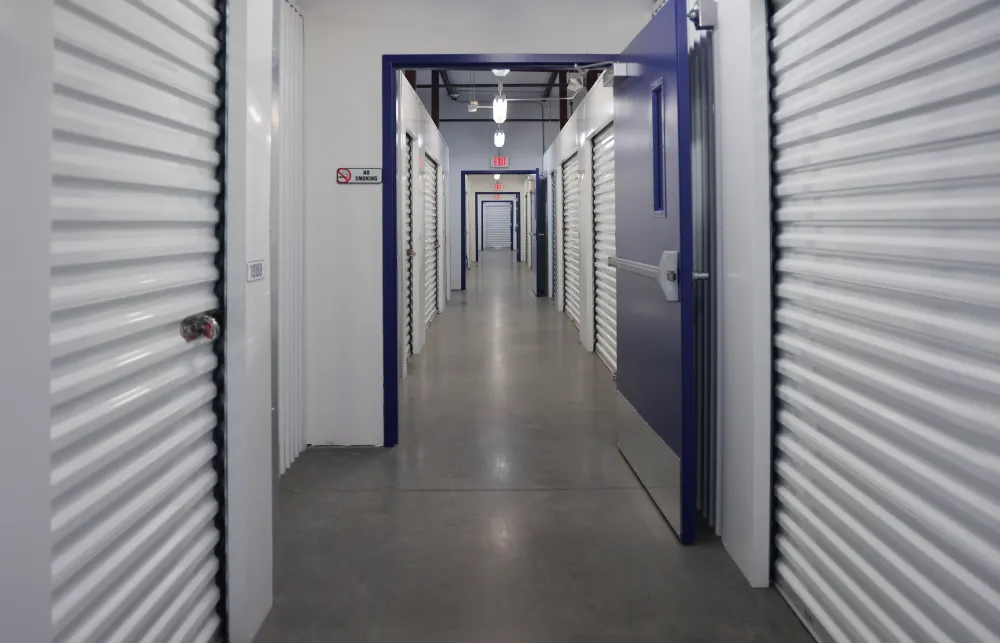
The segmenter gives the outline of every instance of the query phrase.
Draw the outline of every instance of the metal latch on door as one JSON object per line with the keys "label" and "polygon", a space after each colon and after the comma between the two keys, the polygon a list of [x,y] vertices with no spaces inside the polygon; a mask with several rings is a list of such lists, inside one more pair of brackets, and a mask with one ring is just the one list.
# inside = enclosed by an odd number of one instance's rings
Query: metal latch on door
{"label": "metal latch on door", "polygon": [[205,338],[209,340],[214,340],[218,339],[221,333],[221,326],[214,315],[207,313],[202,313],[187,317],[181,322],[180,329],[180,334],[186,341],[190,342],[200,338]]}
{"label": "metal latch on door", "polygon": [[[679,302],[679,293],[677,277],[678,251],[663,251],[659,265],[647,264],[618,257],[608,257],[608,264],[613,267],[656,280],[659,284],[668,302]],[[694,273],[694,279],[701,280],[709,278],[707,273]]]}

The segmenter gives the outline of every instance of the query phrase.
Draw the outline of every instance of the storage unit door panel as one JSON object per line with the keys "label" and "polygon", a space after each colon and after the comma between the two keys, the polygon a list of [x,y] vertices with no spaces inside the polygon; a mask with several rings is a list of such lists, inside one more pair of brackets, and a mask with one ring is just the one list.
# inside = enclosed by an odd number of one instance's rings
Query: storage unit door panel
{"label": "storage unit door panel", "polygon": [[557,277],[558,273],[557,266],[558,256],[560,247],[558,242],[557,225],[561,226],[561,220],[558,213],[557,200],[558,185],[557,180],[557,172],[553,170],[549,184],[550,195],[549,232],[549,236],[550,250],[549,254],[550,268],[550,280],[551,296],[555,298],[557,291]]}
{"label": "storage unit door panel", "polygon": [[580,198],[579,187],[579,157],[575,155],[563,164],[562,180],[563,190],[563,247],[565,312],[575,324],[580,325],[581,298],[580,293],[580,231],[579,227],[580,211],[579,202]]}
{"label": "storage unit door panel", "polygon": [[271,288],[276,300],[278,347],[274,357],[277,369],[279,441],[279,469],[282,474],[305,448],[304,395],[304,192],[303,169],[304,154],[302,124],[303,38],[303,17],[286,0],[279,4],[279,107],[280,123],[272,149],[277,155],[277,189],[274,201],[278,209],[277,218],[278,256],[271,280],[278,280]]}
{"label": "storage unit door panel", "polygon": [[511,238],[510,233],[512,205],[510,202],[499,202],[495,203],[483,203],[484,248],[511,248]]}
{"label": "storage unit door panel", "polygon": [[776,582],[793,605],[805,613],[822,636],[841,641],[996,641],[1000,632],[1000,294],[1000,2],[984,0],[851,3],[838,0],[787,3],[772,16],[775,225]]}
{"label": "storage unit door panel", "polygon": [[413,148],[413,139],[407,134],[406,141],[406,161],[403,173],[403,197],[404,201],[403,216],[403,232],[405,260],[403,291],[404,339],[406,357],[409,358],[413,353],[413,283],[414,247],[412,218],[413,212],[413,174],[412,170]]}
{"label": "storage unit door panel", "polygon": [[424,301],[425,325],[429,326],[438,311],[438,246],[438,165],[428,157],[425,157],[424,183]]}
{"label": "storage unit door panel", "polygon": [[593,189],[595,280],[595,350],[612,372],[616,372],[617,348],[617,314],[616,293],[617,271],[608,264],[609,257],[615,257],[615,179],[613,127],[609,126],[595,138],[593,146]]}
{"label": "storage unit door panel", "polygon": [[101,2],[99,12],[87,2],[67,0],[56,4],[53,102],[51,292],[51,563],[53,641],[125,643],[142,640],[208,641],[221,639],[218,544],[219,443],[216,409],[222,407],[215,380],[222,344],[202,336],[187,342],[179,332],[185,317],[219,309],[221,245],[217,236],[220,156],[216,146],[220,135],[216,30],[220,17],[209,2],[161,3],[142,8],[126,2]]}

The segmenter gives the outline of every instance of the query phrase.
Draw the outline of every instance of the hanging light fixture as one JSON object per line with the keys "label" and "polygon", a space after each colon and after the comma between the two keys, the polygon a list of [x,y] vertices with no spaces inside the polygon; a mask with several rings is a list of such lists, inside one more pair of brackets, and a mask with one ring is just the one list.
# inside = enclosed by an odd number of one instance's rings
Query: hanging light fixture
{"label": "hanging light fixture", "polygon": [[499,78],[503,78],[508,74],[510,70],[508,69],[494,69],[493,68],[492,73]]}
{"label": "hanging light fixture", "polygon": [[501,124],[505,122],[507,114],[507,99],[499,95],[493,100],[492,106],[493,110],[493,119],[497,124]]}
{"label": "hanging light fixture", "polygon": [[494,174],[493,177],[495,181],[498,181],[500,178],[500,174]]}
{"label": "hanging light fixture", "polygon": [[498,128],[494,135],[494,143],[495,147],[500,148],[504,146],[505,140],[505,134],[502,129]]}

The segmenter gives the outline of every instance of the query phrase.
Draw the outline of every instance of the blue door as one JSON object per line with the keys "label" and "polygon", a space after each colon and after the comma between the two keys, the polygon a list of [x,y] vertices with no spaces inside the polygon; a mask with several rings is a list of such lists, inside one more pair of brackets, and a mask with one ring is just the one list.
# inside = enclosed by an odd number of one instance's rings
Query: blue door
{"label": "blue door", "polygon": [[533,259],[534,283],[534,294],[539,297],[547,296],[546,287],[548,283],[547,271],[548,265],[547,238],[547,226],[546,201],[547,179],[539,173],[536,182],[535,202],[532,209],[534,214],[534,233],[529,241],[532,245],[531,255]]}
{"label": "blue door", "polygon": [[670,0],[625,49],[621,60],[627,63],[626,77],[615,79],[616,210],[618,367],[617,381],[622,411],[618,439],[620,448],[683,543],[693,541],[695,528],[696,468],[694,337],[689,100],[685,2]]}

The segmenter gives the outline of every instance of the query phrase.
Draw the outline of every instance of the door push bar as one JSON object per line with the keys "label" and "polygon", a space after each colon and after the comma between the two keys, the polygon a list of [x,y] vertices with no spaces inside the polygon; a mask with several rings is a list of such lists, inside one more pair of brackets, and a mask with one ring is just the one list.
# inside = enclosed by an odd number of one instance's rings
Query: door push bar
{"label": "door push bar", "polygon": [[[610,266],[649,278],[658,282],[668,302],[679,302],[679,292],[677,280],[677,273],[678,251],[664,251],[661,256],[659,264],[655,265],[643,263],[618,257],[609,257],[607,262]],[[708,273],[694,273],[694,279],[701,280],[708,279]]]}

